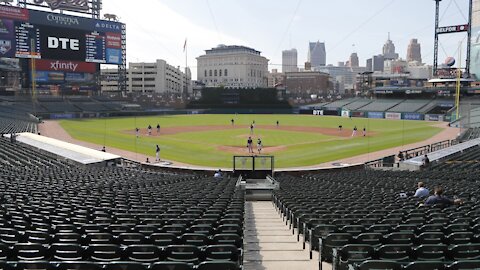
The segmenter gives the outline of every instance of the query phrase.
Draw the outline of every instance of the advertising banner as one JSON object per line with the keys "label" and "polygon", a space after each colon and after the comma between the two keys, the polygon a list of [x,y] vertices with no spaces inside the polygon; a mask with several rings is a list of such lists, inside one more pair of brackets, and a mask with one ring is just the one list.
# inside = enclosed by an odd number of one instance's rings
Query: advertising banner
{"label": "advertising banner", "polygon": [[0,19],[0,57],[4,57],[11,58],[15,56],[15,32],[14,23],[12,20],[4,19]]}
{"label": "advertising banner", "polygon": [[64,60],[85,61],[86,57],[86,37],[83,32],[64,28],[57,28],[40,26],[40,39],[41,57],[44,59],[55,59]]}
{"label": "advertising banner", "polygon": [[122,62],[122,53],[120,49],[113,49],[107,48],[106,51],[106,63],[113,64],[121,64]]}
{"label": "advertising banner", "polygon": [[48,26],[65,28],[81,30],[92,31],[94,27],[94,22],[95,20],[83,17],[72,16],[63,14],[47,12],[34,10],[30,10],[30,23],[35,24]]}
{"label": "advertising banner", "polygon": [[104,32],[109,33],[111,32],[116,33],[121,33],[122,31],[122,24],[117,22],[108,21],[102,20],[92,20],[93,26],[86,30],[90,30],[93,29],[96,31]]}
{"label": "advertising banner", "polygon": [[350,117],[350,111],[346,110],[342,110],[341,115],[343,117]]}
{"label": "advertising banner", "polygon": [[39,71],[35,73],[36,82],[39,83],[46,83],[55,82],[60,83],[64,82],[65,78],[65,74],[62,72],[55,72],[43,71]]}
{"label": "advertising banner", "polygon": [[42,71],[55,71],[83,73],[95,73],[97,70],[97,64],[93,63],[81,62],[77,61],[59,60],[36,60],[36,69]]}
{"label": "advertising banner", "polygon": [[354,117],[365,117],[365,112],[357,111],[353,112],[351,112],[351,116]]}
{"label": "advertising banner", "polygon": [[401,118],[401,113],[396,113],[388,112],[386,113],[385,114],[385,119],[400,120]]}
{"label": "advertising banner", "polygon": [[323,114],[323,110],[313,110],[313,115],[318,115],[323,116],[324,112]]}
{"label": "advertising banner", "polygon": [[422,114],[414,113],[403,113],[403,119],[406,120],[423,120],[423,116]]}
{"label": "advertising banner", "polygon": [[426,115],[425,116],[425,121],[443,121],[444,119],[443,115],[435,114],[428,114]]}
{"label": "advertising banner", "polygon": [[367,117],[370,118],[383,119],[384,117],[384,113],[382,112],[368,112]]}
{"label": "advertising banner", "polygon": [[66,113],[62,114],[50,114],[50,119],[72,119],[76,118],[76,115],[74,114],[69,113]]}
{"label": "advertising banner", "polygon": [[29,19],[29,10],[15,7],[11,6],[0,5],[0,18],[6,19],[10,19],[20,21],[28,21]]}
{"label": "advertising banner", "polygon": [[121,41],[122,41],[121,34],[113,33],[106,33],[106,48],[121,49],[122,46]]}

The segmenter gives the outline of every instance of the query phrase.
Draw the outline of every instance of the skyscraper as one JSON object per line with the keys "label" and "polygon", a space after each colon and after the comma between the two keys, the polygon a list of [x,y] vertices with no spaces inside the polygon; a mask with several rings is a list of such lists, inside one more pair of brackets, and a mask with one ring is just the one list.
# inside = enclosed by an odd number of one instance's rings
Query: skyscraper
{"label": "skyscraper", "polygon": [[384,56],[382,55],[375,55],[377,56],[373,56],[372,61],[372,68],[374,72],[376,71],[383,72],[384,70]]}
{"label": "skyscraper", "polygon": [[357,53],[356,54],[355,52],[350,55],[349,64],[350,62],[350,67],[359,67],[359,59]]}
{"label": "skyscraper", "polygon": [[407,62],[415,61],[422,62],[421,51],[421,45],[419,44],[417,39],[411,39],[409,46],[408,44],[407,55]]}
{"label": "skyscraper", "polygon": [[370,58],[366,60],[366,70],[372,72],[373,72],[373,62],[372,58]]}
{"label": "skyscraper", "polygon": [[290,50],[286,50],[282,51],[282,71],[283,73],[288,72],[294,72],[298,71],[297,60],[297,51],[296,49],[292,49]]}
{"label": "skyscraper", "polygon": [[325,43],[322,43],[318,41],[316,42],[310,42],[309,45],[308,58],[308,62],[310,62],[312,67],[326,66],[326,56]]}
{"label": "skyscraper", "polygon": [[399,55],[395,51],[395,46],[391,40],[390,39],[390,33],[388,33],[388,39],[384,45],[383,47],[383,51],[384,59],[387,60],[394,60],[398,59]]}

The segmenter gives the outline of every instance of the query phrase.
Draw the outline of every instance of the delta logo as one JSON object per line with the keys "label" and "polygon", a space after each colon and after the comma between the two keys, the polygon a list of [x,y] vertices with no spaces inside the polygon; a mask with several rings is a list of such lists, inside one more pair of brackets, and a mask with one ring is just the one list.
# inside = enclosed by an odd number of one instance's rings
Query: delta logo
{"label": "delta logo", "polygon": [[112,30],[116,30],[120,31],[121,29],[119,24],[110,23],[104,22],[97,22],[95,26],[96,28]]}

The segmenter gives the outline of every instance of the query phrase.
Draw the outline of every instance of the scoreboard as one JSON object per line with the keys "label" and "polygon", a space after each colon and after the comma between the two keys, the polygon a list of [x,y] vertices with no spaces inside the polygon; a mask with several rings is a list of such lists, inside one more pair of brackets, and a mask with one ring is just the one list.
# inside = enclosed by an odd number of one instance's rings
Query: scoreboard
{"label": "scoreboard", "polygon": [[122,23],[74,16],[8,6],[0,6],[0,57],[60,60],[80,61],[101,64],[113,64],[118,65],[122,64]]}

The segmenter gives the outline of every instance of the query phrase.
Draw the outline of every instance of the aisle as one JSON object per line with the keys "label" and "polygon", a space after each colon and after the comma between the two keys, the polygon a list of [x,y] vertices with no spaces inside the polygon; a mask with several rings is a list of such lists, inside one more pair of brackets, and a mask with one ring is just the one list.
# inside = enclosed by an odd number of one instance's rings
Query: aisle
{"label": "aisle", "polygon": [[[245,239],[245,243],[244,270],[293,270],[297,269],[308,270],[314,270],[318,269],[318,252],[314,253],[313,261],[309,259],[308,247],[304,251],[302,247],[302,242],[297,242],[296,235],[294,236],[273,206],[272,202],[258,201],[260,202],[246,202]],[[323,270],[332,270],[329,264],[323,263]]]}

